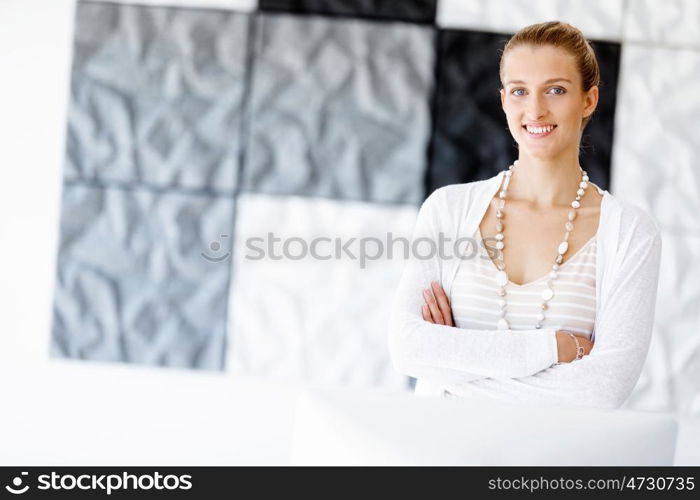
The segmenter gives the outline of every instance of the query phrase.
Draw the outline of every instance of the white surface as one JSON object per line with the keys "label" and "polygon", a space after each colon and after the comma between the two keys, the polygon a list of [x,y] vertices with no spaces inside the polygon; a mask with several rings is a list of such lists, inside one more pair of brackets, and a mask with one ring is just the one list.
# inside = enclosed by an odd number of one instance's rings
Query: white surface
{"label": "white surface", "polygon": [[700,211],[700,170],[697,159],[700,155],[700,137],[697,132],[697,117],[700,112],[700,98],[695,90],[700,73],[700,51],[627,45],[623,47],[615,124],[611,192],[625,201],[639,206],[653,215],[661,227],[663,246],[653,339],[645,367],[631,403],[637,408],[660,411],[671,410],[700,417],[700,286],[697,278],[700,274],[700,221],[697,216]]}
{"label": "white surface", "polygon": [[612,165],[611,193],[638,205],[653,215],[664,229],[685,230],[700,236],[700,218],[696,217],[700,210],[700,168],[696,159],[700,156],[700,138],[697,132],[697,123],[700,112],[700,97],[697,91],[697,83],[700,76],[700,51],[668,49],[627,45],[623,47],[617,98]]}
{"label": "white surface", "polygon": [[623,39],[629,42],[667,45],[700,48],[700,3],[696,0],[666,0],[662,2],[655,0],[635,0],[627,3],[629,7],[625,13],[623,32]]}
{"label": "white surface", "polygon": [[92,1],[114,3],[131,4],[161,6],[185,7],[194,8],[203,8],[226,9],[241,11],[254,11],[258,5],[258,0],[89,0]]}
{"label": "white surface", "polygon": [[0,332],[0,364],[9,359],[15,359],[30,363],[37,363],[46,359],[48,352],[59,216],[62,162],[63,158],[72,35],[73,1],[3,0],[0,4],[0,92],[0,135],[3,139],[0,154],[0,310],[2,325]]}
{"label": "white surface", "polygon": [[437,21],[441,27],[480,30],[494,32],[513,33],[528,25],[547,21],[556,20],[571,23],[582,31],[587,38],[600,40],[619,41],[621,36],[623,5],[623,0],[599,0],[582,2],[578,1],[560,0],[438,0]]}
{"label": "white surface", "polygon": [[297,408],[291,463],[297,465],[516,465],[563,466],[584,465],[592,466],[611,465],[671,465],[673,461],[677,423],[671,415],[645,413],[622,410],[579,410],[555,408],[525,408],[513,405],[455,400],[364,392],[310,390],[302,393]]}
{"label": "white surface", "polygon": [[165,465],[286,465],[289,459],[294,406],[298,389],[292,385],[248,380],[212,373],[136,367],[103,363],[77,362],[51,362],[45,368],[7,365],[0,367],[0,398],[5,406],[0,418],[0,465]]}
{"label": "white surface", "polygon": [[[394,370],[389,359],[387,328],[392,297],[405,263],[402,243],[393,244],[394,259],[387,259],[387,234],[409,241],[417,210],[414,206],[396,206],[302,197],[257,195],[247,193],[238,198],[233,270],[229,310],[229,333],[227,368],[232,374],[282,380],[291,380],[361,386],[380,386],[403,390],[408,389],[408,379]],[[306,258],[273,260],[268,252],[269,232],[279,239],[274,245],[275,254],[280,257],[283,247],[288,247],[288,256],[301,256],[301,244],[291,238],[302,238],[309,249],[315,238],[331,238],[314,246],[316,254],[329,260],[313,259],[308,251]],[[360,259],[360,239],[370,237],[383,241],[385,247],[379,259],[365,261],[363,269]],[[336,240],[358,259],[353,260],[344,252],[336,259]],[[248,238],[261,238],[250,244],[265,251],[264,258],[255,260],[261,253],[246,246]],[[367,239],[366,255],[378,255],[376,244]]]}
{"label": "white surface", "polygon": [[[555,460],[557,465],[589,461],[614,462],[630,465],[673,456],[673,437],[670,415],[614,410],[529,409],[502,404],[476,404],[463,400],[443,400],[377,390],[328,389],[318,386],[305,389],[295,385],[233,378],[229,375],[87,362],[52,362],[43,367],[6,364],[0,366],[0,398],[5,405],[0,417],[0,465],[87,465],[96,466],[153,465],[284,465],[303,462],[344,463],[517,463],[540,464]],[[680,465],[700,465],[700,419],[683,418],[675,457]]]}
{"label": "white surface", "polygon": [[674,460],[674,465],[685,465],[700,466],[700,418],[696,417],[677,417],[678,427],[678,431],[676,449]]}
{"label": "white surface", "polygon": [[700,274],[700,236],[679,231],[663,231],[663,251],[660,274],[658,303],[652,343],[640,386],[636,392],[635,408],[641,409],[677,411],[683,414],[700,416],[700,309],[700,290],[697,279]]}

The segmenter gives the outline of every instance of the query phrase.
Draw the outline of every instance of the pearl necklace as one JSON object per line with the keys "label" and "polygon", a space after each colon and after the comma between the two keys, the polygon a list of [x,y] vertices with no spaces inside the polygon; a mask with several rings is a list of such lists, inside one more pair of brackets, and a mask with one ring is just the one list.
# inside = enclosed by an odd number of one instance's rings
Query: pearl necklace
{"label": "pearl necklace", "polygon": [[[541,310],[537,318],[536,329],[540,329],[545,318],[545,311],[549,308],[548,303],[554,296],[553,284],[558,276],[557,272],[569,247],[568,240],[570,234],[574,227],[573,223],[577,214],[577,210],[580,206],[580,201],[588,186],[588,177],[586,172],[579,166],[582,176],[575,200],[571,204],[572,210],[568,211],[564,239],[558,246],[558,252],[544,290],[541,295],[542,301],[540,306]],[[498,270],[496,280],[499,287],[497,293],[501,310],[497,326],[499,330],[509,330],[509,324],[506,318],[506,292],[505,288],[509,282],[505,268],[505,264],[502,251],[505,247],[503,229],[503,214],[508,187],[514,166],[518,164],[518,159],[505,171],[503,187],[499,194],[501,202],[496,212],[497,221],[496,226],[496,247],[499,251],[500,261],[496,263]]]}

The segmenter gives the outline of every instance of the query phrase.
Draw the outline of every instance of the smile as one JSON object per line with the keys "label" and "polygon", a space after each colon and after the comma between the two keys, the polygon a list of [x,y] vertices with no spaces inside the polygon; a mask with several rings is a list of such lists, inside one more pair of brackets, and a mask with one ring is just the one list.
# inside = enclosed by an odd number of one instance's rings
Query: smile
{"label": "smile", "polygon": [[550,125],[542,127],[532,127],[525,125],[523,127],[526,131],[528,136],[535,138],[545,137],[551,134],[555,129],[558,125]]}

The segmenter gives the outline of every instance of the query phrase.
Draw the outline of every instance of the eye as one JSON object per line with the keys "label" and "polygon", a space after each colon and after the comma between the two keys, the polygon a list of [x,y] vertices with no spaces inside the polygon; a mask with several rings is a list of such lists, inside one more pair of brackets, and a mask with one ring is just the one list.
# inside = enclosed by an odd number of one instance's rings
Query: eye
{"label": "eye", "polygon": [[[557,90],[560,92],[556,92],[552,95],[562,95],[567,92],[564,88],[558,87],[553,87],[549,90]],[[523,91],[526,89],[520,88],[516,88],[511,91],[511,94],[518,97],[523,95],[525,94],[521,94],[515,93],[519,91]]]}

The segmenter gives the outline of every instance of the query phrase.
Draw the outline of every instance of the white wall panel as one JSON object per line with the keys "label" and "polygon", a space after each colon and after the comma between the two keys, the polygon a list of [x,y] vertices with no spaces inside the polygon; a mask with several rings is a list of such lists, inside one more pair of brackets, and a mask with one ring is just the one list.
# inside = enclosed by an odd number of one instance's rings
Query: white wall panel
{"label": "white wall panel", "polygon": [[655,217],[663,227],[670,229],[682,229],[698,234],[700,230],[700,196],[700,168],[697,161],[700,156],[700,138],[698,134],[698,118],[700,114],[700,96],[697,91],[700,74],[700,52],[689,50],[677,50],[626,45],[623,51],[615,125],[611,187],[610,192],[645,209]]}
{"label": "white wall panel", "polygon": [[69,85],[74,0],[2,0],[0,5],[0,135],[2,142],[0,149],[0,304],[2,327],[0,334],[0,363],[7,359],[21,360],[25,364],[43,363],[47,360],[60,209],[60,194]]}
{"label": "white wall panel", "polygon": [[623,0],[570,1],[562,0],[438,0],[437,19],[438,25],[445,28],[457,28],[509,33],[513,33],[528,25],[545,21],[558,20],[571,23],[583,31],[587,37],[601,40],[620,41],[623,9]]}
{"label": "white wall panel", "polygon": [[[293,260],[288,258],[252,260],[245,257],[258,255],[246,246],[246,238],[261,237],[268,241],[268,230],[282,241],[275,244],[279,254],[284,241],[294,237],[302,238],[308,242],[317,237],[337,238],[345,245],[351,238],[374,237],[386,241],[388,231],[395,237],[410,238],[417,213],[416,207],[341,202],[317,198],[285,197],[245,194],[238,201],[229,320],[228,371],[238,375],[333,384],[406,388],[408,379],[395,371],[389,360],[387,330],[392,299],[405,263],[399,243],[393,247],[399,256],[368,261],[362,270],[360,260],[352,260],[345,255],[341,259],[319,260],[311,258]],[[321,243],[316,251],[323,256],[335,253],[330,243]],[[289,244],[290,254],[299,255],[300,243]],[[346,247],[358,255],[360,245],[358,240]],[[368,254],[378,247],[368,245]],[[257,242],[253,242],[256,247],[267,247]]]}
{"label": "white wall panel", "polygon": [[623,24],[623,39],[628,42],[648,43],[654,45],[671,45],[700,48],[700,2],[696,0],[636,0],[628,2]]}
{"label": "white wall panel", "polygon": [[624,406],[632,408],[654,411],[677,411],[682,414],[700,416],[700,319],[700,287],[697,282],[700,275],[700,236],[692,236],[679,232],[662,230],[662,253],[654,329],[646,364],[632,395]]}
{"label": "white wall panel", "polygon": [[684,232],[673,232],[665,231],[663,235],[663,247],[656,322],[660,336],[666,344],[666,350],[669,356],[670,372],[675,408],[682,414],[691,414],[700,417],[700,280],[700,235],[689,235]]}
{"label": "white wall panel", "polygon": [[100,2],[129,4],[144,5],[181,7],[227,9],[248,12],[253,11],[257,8],[258,0],[91,0],[89,1]]}

